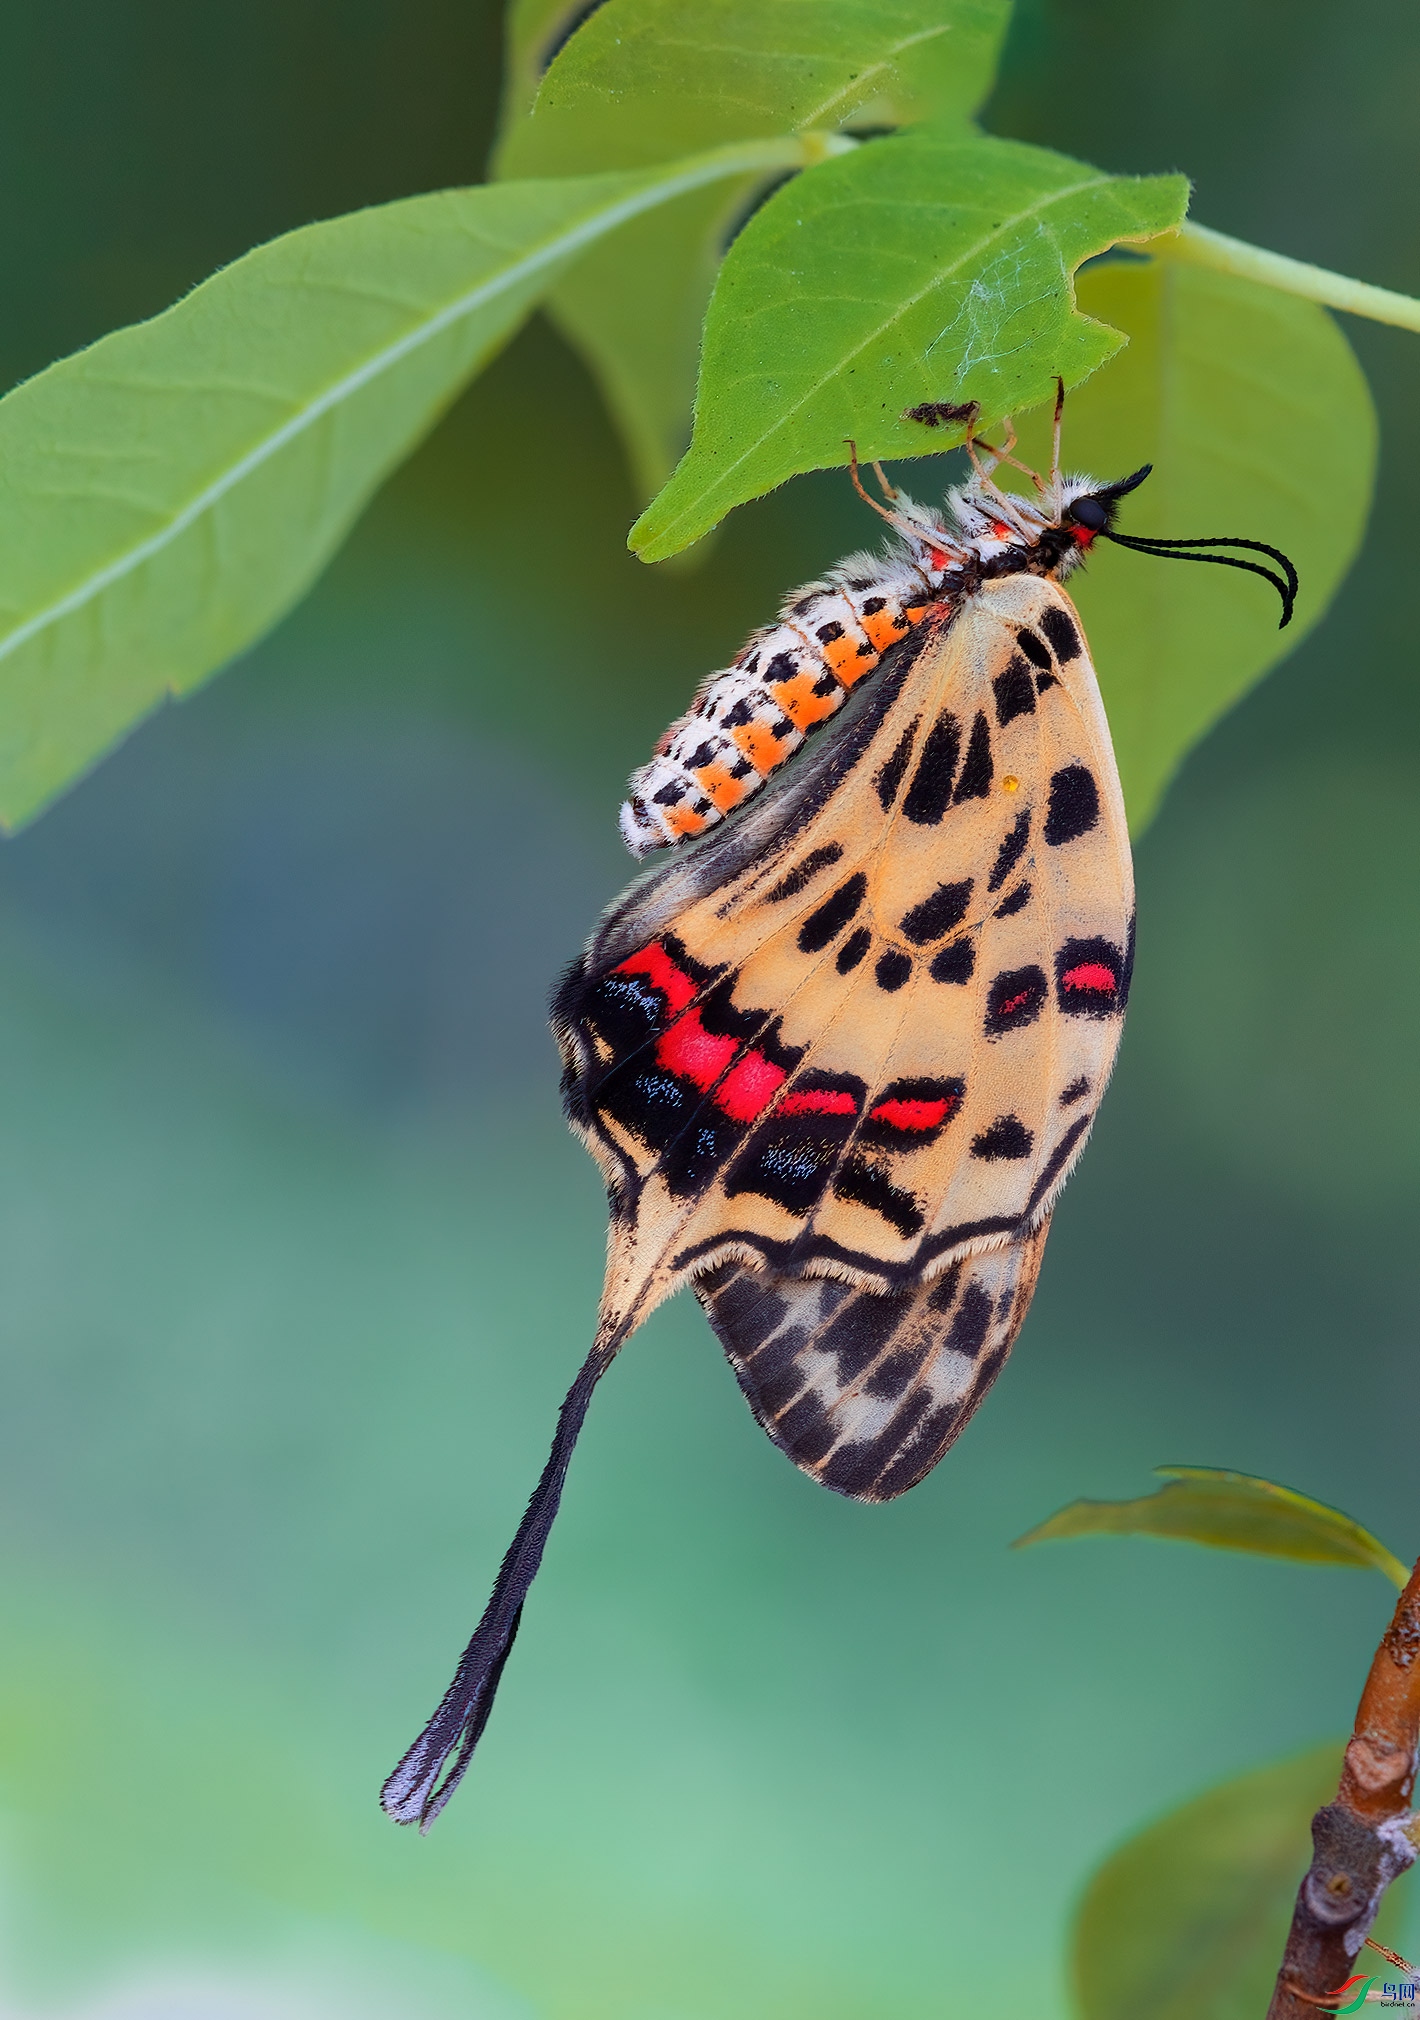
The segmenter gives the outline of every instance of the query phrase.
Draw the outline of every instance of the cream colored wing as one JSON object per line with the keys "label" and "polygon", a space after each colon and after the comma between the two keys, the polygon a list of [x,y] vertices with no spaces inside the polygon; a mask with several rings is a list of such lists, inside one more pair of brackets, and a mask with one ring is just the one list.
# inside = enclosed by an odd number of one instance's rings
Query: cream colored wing
{"label": "cream colored wing", "polygon": [[[606,1171],[614,1211],[603,1330],[624,1334],[680,1282],[693,1277],[763,1421],[794,1458],[843,1491],[880,1497],[920,1478],[971,1411],[1023,1318],[1050,1208],[1085,1139],[1115,1057],[1131,964],[1132,878],[1122,802],[1099,695],[1073,605],[1052,581],[1020,575],[986,585],[949,623],[919,632],[885,657],[875,683],[755,807],[635,886],[608,916],[554,1006],[567,1064],[568,1110]],[[860,1367],[850,1354],[788,1400],[789,1425],[754,1387],[766,1312],[752,1316],[747,1270],[786,1308],[773,1336],[800,1335],[811,1358],[834,1323],[852,1331],[823,1278],[896,1303],[904,1339]],[[887,1361],[893,1356],[901,1409],[929,1415],[944,1438],[893,1443]],[[926,1375],[956,1325],[959,1340],[980,1331],[969,1380],[957,1362]],[[846,1309],[885,1325],[884,1311],[859,1296]],[[871,1442],[854,1469],[832,1454]]]}

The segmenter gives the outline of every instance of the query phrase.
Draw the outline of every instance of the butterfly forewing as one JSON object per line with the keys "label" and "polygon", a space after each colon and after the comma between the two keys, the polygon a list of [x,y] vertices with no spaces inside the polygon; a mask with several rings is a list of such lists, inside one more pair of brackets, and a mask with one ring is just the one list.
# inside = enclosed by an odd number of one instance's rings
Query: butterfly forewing
{"label": "butterfly forewing", "polygon": [[1020,575],[995,582],[885,658],[874,687],[776,789],[721,833],[637,886],[607,920],[558,999],[571,1109],[607,1173],[615,1207],[607,1309],[632,1323],[691,1275],[761,1422],[796,1461],[842,1491],[884,1499],[928,1471],[986,1389],[1025,1313],[1051,1202],[1079,1152],[1113,1061],[1128,980],[1133,888],[1122,804],[1095,681],[1069,599],[1049,580]]}

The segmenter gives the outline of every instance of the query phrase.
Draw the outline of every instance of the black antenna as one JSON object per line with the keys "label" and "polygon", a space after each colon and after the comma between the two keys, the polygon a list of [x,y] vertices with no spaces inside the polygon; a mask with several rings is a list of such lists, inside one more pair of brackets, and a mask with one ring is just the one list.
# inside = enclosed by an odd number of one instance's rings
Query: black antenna
{"label": "black antenna", "polygon": [[[1293,564],[1285,554],[1266,543],[1242,538],[1223,537],[1180,539],[1127,536],[1100,527],[1099,536],[1130,549],[1159,557],[1229,566],[1262,576],[1277,590],[1284,609],[1278,628],[1285,628],[1291,621],[1299,588],[1299,577]],[[1264,566],[1222,554],[1189,552],[1184,550],[1207,547],[1239,548],[1266,554],[1285,571],[1285,579]]]}

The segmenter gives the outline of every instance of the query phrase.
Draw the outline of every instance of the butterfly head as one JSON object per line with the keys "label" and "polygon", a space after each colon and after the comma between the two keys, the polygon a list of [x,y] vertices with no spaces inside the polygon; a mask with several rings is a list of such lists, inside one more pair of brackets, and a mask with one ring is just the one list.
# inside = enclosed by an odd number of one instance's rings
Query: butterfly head
{"label": "butterfly head", "polygon": [[1097,536],[1112,533],[1120,501],[1139,486],[1151,473],[1152,465],[1146,464],[1128,476],[1106,485],[1100,485],[1091,477],[1068,478],[1061,481],[1059,524],[1069,531],[1077,548],[1087,550]]}

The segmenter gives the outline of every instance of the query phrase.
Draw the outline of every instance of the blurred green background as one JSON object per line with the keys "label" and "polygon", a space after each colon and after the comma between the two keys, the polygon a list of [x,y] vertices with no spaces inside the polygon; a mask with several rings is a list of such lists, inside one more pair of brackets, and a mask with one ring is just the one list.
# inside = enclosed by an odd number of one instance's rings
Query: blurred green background
{"label": "blurred green background", "polygon": [[[622,546],[636,501],[585,371],[535,322],[387,489],[309,602],[241,666],[144,729],[0,857],[0,1041],[7,1092],[0,1172],[0,2012],[185,2020],[328,2015],[695,2019],[1062,2013],[1062,1932],[1083,1876],[1117,1838],[1212,1781],[1343,1729],[1392,1598],[1380,1580],[1127,1542],[1008,1555],[1008,1540],[1073,1496],[1140,1493],[1162,1460],[1261,1471],[1347,1507],[1405,1556],[1420,1548],[1413,1477],[1420,717],[1413,588],[1420,347],[1400,331],[1351,326],[1382,413],[1383,477],[1369,550],[1324,625],[1194,756],[1141,849],[1138,990],[1115,1090],[1058,1219],[1033,1317],[988,1408],[922,1489],[882,1510],[841,1503],[796,1474],[753,1426],[697,1308],[682,1297],[641,1334],[599,1396],[488,1740],[463,1794],[427,1841],[383,1821],[374,1792],[442,1689],[543,1458],[557,1402],[591,1334],[604,1233],[598,1183],[560,1124],[544,992],[628,869],[613,828],[621,780],[700,679],[799,581],[872,533],[841,479],[806,480],[735,517],[700,570],[646,570]],[[482,2],[55,0],[6,10],[0,120],[4,383],[169,300],[262,237],[354,206],[479,177],[496,104],[500,22]],[[1016,26],[988,125],[1125,171],[1188,170],[1203,223],[1393,287],[1419,292],[1420,18],[1410,0],[1337,11],[1318,0],[1030,0]]]}

